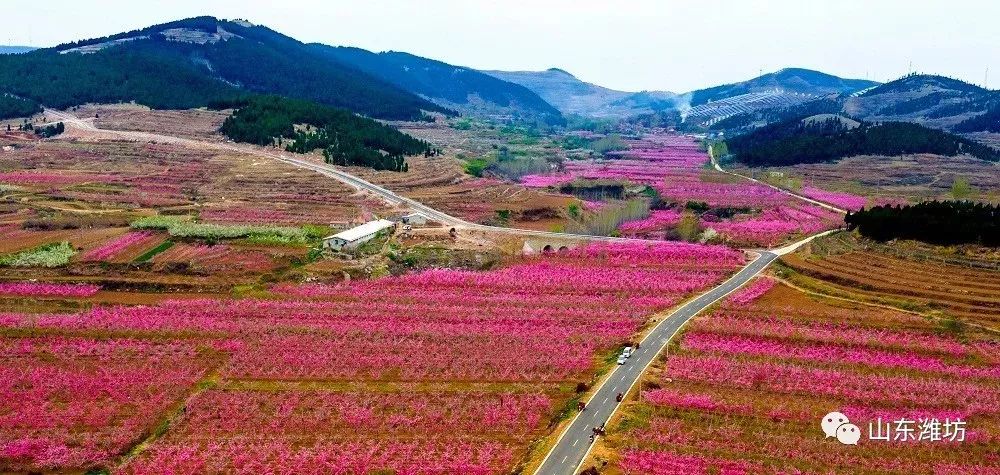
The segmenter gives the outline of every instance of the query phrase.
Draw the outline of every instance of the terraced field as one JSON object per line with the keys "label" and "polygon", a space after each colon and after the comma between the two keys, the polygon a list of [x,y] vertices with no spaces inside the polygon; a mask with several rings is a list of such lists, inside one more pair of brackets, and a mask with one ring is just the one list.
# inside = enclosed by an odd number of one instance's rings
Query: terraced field
{"label": "terraced field", "polygon": [[839,251],[815,253],[808,250],[783,257],[781,261],[802,276],[792,281],[805,287],[840,296],[851,296],[873,301],[886,303],[947,318],[952,317],[965,322],[983,325],[996,329],[1000,328],[1000,262],[984,257],[970,257],[962,258],[909,251],[909,257],[902,257],[890,252],[885,246],[859,243],[853,237],[841,236],[826,240],[825,246],[841,245]]}

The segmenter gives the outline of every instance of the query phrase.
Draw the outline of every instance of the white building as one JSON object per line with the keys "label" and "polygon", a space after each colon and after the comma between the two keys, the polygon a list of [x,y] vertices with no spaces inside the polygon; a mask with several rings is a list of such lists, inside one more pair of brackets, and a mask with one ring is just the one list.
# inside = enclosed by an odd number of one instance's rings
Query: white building
{"label": "white building", "polygon": [[427,217],[420,213],[412,213],[402,216],[400,219],[403,224],[415,226],[421,226],[426,225],[427,221]]}
{"label": "white building", "polygon": [[396,225],[391,221],[380,219],[381,220],[371,221],[361,225],[324,238],[323,243],[323,248],[328,249],[338,250],[347,249],[353,249],[375,237],[378,233],[387,229],[393,228]]}

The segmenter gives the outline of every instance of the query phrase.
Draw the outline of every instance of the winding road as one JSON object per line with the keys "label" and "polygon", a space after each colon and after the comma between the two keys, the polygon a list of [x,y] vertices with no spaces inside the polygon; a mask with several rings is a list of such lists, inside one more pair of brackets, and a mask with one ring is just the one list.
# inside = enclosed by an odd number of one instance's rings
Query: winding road
{"label": "winding road", "polygon": [[147,132],[125,131],[98,128],[91,119],[82,119],[66,112],[45,108],[45,115],[62,122],[68,126],[85,132],[98,133],[130,140],[169,143],[260,156],[280,161],[299,168],[307,169],[337,180],[357,190],[369,193],[392,205],[402,205],[422,214],[433,220],[455,228],[521,236],[595,242],[643,242],[650,243],[658,241],[640,239],[563,233],[490,226],[469,222],[457,217],[452,216],[363,179],[350,174],[330,165],[256,147],[232,144],[234,143],[205,141]]}
{"label": "winding road", "polygon": [[[608,423],[621,405],[616,399],[618,393],[629,394],[647,368],[667,346],[676,333],[695,315],[748,282],[759,274],[781,255],[789,253],[813,239],[837,230],[829,230],[777,249],[756,251],[757,257],[733,276],[718,286],[688,301],[658,322],[640,342],[640,348],[622,365],[616,367],[603,381],[588,402],[586,410],[578,413],[562,433],[535,473],[539,475],[573,475],[586,458],[593,446],[590,436],[593,428]],[[476,224],[452,216],[326,164],[314,162],[282,153],[229,143],[204,141],[145,132],[118,131],[98,128],[89,120],[84,120],[64,112],[46,109],[45,114],[84,131],[97,132],[132,140],[183,144],[191,146],[263,156],[316,172],[378,197],[393,205],[404,205],[448,226],[459,228],[523,236],[590,241],[635,242],[661,242],[636,239],[571,234],[497,227]],[[830,205],[778,188],[782,192],[811,203],[840,212],[844,211]],[[713,166],[720,171],[756,181],[751,178],[723,170],[713,158]]]}

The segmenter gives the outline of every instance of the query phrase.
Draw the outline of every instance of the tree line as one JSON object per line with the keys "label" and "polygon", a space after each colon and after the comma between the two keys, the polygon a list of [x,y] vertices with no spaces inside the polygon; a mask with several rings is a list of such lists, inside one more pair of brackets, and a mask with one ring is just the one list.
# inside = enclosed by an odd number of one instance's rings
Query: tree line
{"label": "tree line", "polygon": [[320,149],[328,163],[345,166],[363,166],[381,170],[408,171],[405,156],[424,154],[430,156],[441,152],[426,142],[405,134],[392,127],[371,119],[358,116],[347,110],[328,107],[311,102],[274,96],[251,96],[228,101],[215,101],[210,106],[221,109],[236,108],[234,114],[225,120],[221,129],[222,133],[233,140],[261,145],[277,145],[296,153],[305,153]]}
{"label": "tree line", "polygon": [[31,116],[42,111],[42,108],[35,102],[0,93],[0,120]]}
{"label": "tree line", "polygon": [[954,130],[957,132],[1000,132],[1000,97],[998,97],[995,104],[984,113],[965,120],[955,125]]}
{"label": "tree line", "polygon": [[965,201],[931,201],[907,206],[878,206],[845,215],[845,222],[851,230],[856,229],[864,236],[879,241],[885,241],[895,239],[912,239],[940,245],[950,245],[971,243],[994,247],[1000,245],[1000,206],[990,204]]}
{"label": "tree line", "polygon": [[968,154],[980,159],[990,161],[1000,161],[1000,150],[942,131],[907,122],[859,123],[838,116],[823,120],[806,120],[799,118],[762,127],[752,132],[727,140],[727,145],[735,160],[754,166],[779,166],[830,161],[851,156],[864,155],[894,156],[919,153],[927,153],[948,156]]}

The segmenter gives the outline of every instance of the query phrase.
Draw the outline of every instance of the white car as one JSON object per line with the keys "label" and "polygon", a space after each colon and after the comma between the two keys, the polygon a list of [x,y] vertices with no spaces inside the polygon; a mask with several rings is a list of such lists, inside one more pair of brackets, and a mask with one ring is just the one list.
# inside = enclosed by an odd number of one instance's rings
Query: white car
{"label": "white car", "polygon": [[618,365],[622,365],[626,362],[627,358],[625,355],[622,355],[618,357],[617,362]]}
{"label": "white car", "polygon": [[628,346],[623,349],[622,356],[626,358],[629,358],[633,352],[633,348],[629,346]]}

